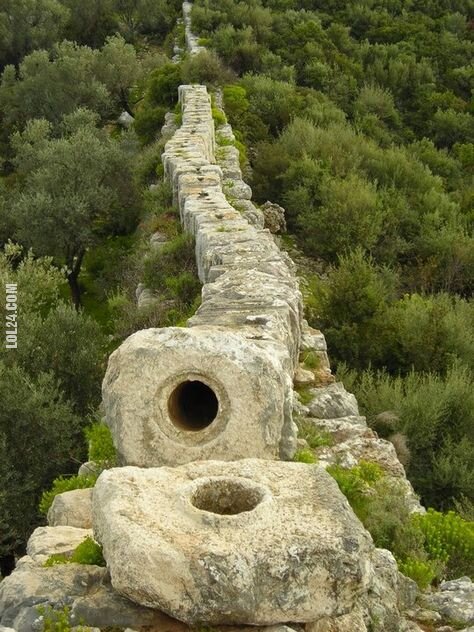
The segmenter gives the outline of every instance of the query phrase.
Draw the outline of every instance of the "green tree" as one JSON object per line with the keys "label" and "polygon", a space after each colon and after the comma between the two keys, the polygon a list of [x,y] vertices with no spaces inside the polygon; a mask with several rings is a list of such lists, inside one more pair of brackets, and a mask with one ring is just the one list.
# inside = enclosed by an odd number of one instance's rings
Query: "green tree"
{"label": "green tree", "polygon": [[49,48],[62,37],[69,15],[67,8],[58,0],[3,0],[0,10],[0,67],[9,64],[17,64],[24,55],[37,48]]}
{"label": "green tree", "polygon": [[[104,370],[105,338],[94,321],[64,302],[61,296],[65,282],[63,276],[49,258],[36,259],[31,252],[25,254],[19,246],[9,243],[0,255],[0,284],[16,283],[18,294],[18,348],[14,350],[1,347],[0,352],[0,395],[2,402],[0,414],[0,573],[7,571],[14,551],[20,552],[27,538],[38,523],[37,505],[41,493],[60,474],[70,473],[77,469],[77,463],[86,456],[82,430],[87,422],[87,413],[95,411],[100,401],[100,384]],[[0,319],[5,322],[5,302],[0,304]]]}
{"label": "green tree", "polygon": [[65,400],[53,375],[49,373],[41,373],[32,378],[19,366],[8,367],[0,360],[0,394],[2,405],[0,412],[0,451],[1,455],[0,476],[0,514],[5,525],[0,537],[0,556],[6,564],[12,553],[19,550],[38,522],[37,505],[41,491],[50,484],[59,471],[67,471],[71,466],[71,459],[83,457],[82,450],[78,449],[81,420],[73,411],[71,404]]}
{"label": "green tree", "polygon": [[327,286],[321,288],[320,309],[320,320],[316,323],[325,332],[331,354],[337,360],[345,360],[352,366],[363,368],[370,362],[379,360],[383,354],[387,327],[386,318],[387,307],[394,299],[397,280],[396,275],[387,269],[378,267],[371,258],[366,256],[360,248],[339,258],[339,267],[330,269]]}
{"label": "green tree", "polygon": [[9,134],[17,130],[23,130],[29,120],[35,118],[43,118],[58,126],[63,116],[72,112],[78,107],[85,107],[100,113],[104,118],[111,110],[110,95],[105,85],[97,79],[95,72],[98,62],[98,52],[87,47],[79,46],[70,42],[63,42],[55,47],[51,54],[45,51],[36,51],[27,56],[20,65],[18,75],[12,66],[7,66],[2,75],[0,87],[0,111],[4,129]]}
{"label": "green tree", "polygon": [[105,234],[127,232],[133,227],[136,220],[138,203],[133,182],[131,163],[133,153],[129,147],[113,140],[96,127],[97,116],[86,110],[78,110],[63,118],[61,138],[52,138],[52,127],[46,120],[36,120],[29,122],[24,132],[15,134],[12,141],[16,154],[15,163],[22,181],[20,190],[15,197],[13,204],[13,215],[16,226],[15,234],[21,243],[34,249],[38,255],[51,255],[59,266],[64,266],[74,305],[80,307],[80,287],[78,279],[86,250]]}
{"label": "green tree", "polygon": [[325,178],[319,188],[320,204],[311,210],[301,209],[299,215],[299,223],[306,252],[315,256],[322,256],[327,260],[333,262],[337,260],[338,255],[352,248],[360,247],[369,252],[374,246],[382,230],[383,215],[377,203],[377,192],[375,186],[356,174],[351,174],[345,179]]}
{"label": "green tree", "polygon": [[68,8],[70,15],[66,29],[66,36],[70,40],[96,48],[100,47],[104,42],[107,36],[115,31],[117,26],[115,17],[113,11],[113,0],[82,0],[78,2],[75,0],[61,0],[61,3]]}

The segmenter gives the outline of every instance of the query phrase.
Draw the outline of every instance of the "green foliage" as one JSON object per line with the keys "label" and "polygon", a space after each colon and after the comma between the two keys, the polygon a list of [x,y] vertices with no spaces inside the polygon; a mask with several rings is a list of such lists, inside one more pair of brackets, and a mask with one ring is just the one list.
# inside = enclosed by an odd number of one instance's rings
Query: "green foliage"
{"label": "green foliage", "polygon": [[172,107],[176,101],[178,87],[181,82],[181,69],[179,64],[175,64],[167,63],[150,74],[147,87],[147,98],[153,106],[163,106]]}
{"label": "green foliage", "polygon": [[209,86],[217,86],[226,83],[232,79],[232,73],[225,67],[217,54],[212,51],[203,50],[196,55],[190,56],[185,59],[182,65],[182,78],[183,82],[191,84],[205,84]]}
{"label": "green foliage", "polygon": [[106,564],[102,552],[102,547],[90,537],[88,536],[85,540],[76,547],[71,555],[70,562],[75,563],[88,565],[105,566]]}
{"label": "green foliage", "polygon": [[383,355],[383,333],[386,329],[386,308],[388,301],[392,298],[396,284],[396,276],[387,269],[376,266],[373,260],[365,256],[362,250],[357,250],[349,254],[341,256],[339,260],[339,266],[330,271],[328,283],[320,288],[320,320],[317,324],[321,326],[327,338],[330,348],[336,357],[350,362],[352,366],[365,366],[369,361],[376,362]]}
{"label": "green foliage", "polygon": [[59,0],[24,0],[20,2],[13,0],[3,0],[0,10],[0,67],[6,64],[17,64],[24,55],[35,49],[42,48],[48,48],[62,37],[69,17],[69,12]]}
{"label": "green foliage", "polygon": [[313,399],[313,395],[310,388],[308,387],[298,387],[295,389],[299,396],[299,398],[302,404],[306,405],[307,404]]}
{"label": "green foliage", "polygon": [[51,254],[58,265],[65,265],[65,275],[70,285],[73,301],[77,307],[80,303],[80,291],[78,280],[85,251],[97,242],[104,233],[112,234],[129,231],[136,223],[138,202],[132,174],[132,159],[136,148],[112,140],[101,130],[96,127],[96,116],[86,110],[79,110],[63,118],[63,132],[61,138],[53,138],[51,126],[44,120],[31,121],[23,134],[14,134],[13,143],[16,153],[15,163],[23,180],[21,193],[16,198],[12,210],[16,227],[15,234],[18,240],[25,245],[33,247],[38,255]]}
{"label": "green foliage", "polygon": [[71,466],[70,459],[73,454],[80,458],[81,452],[77,437],[80,433],[81,421],[61,392],[52,374],[41,372],[33,377],[18,365],[0,360],[0,395],[2,403],[0,411],[0,479],[2,492],[0,496],[0,514],[2,518],[2,534],[0,538],[0,555],[7,555],[20,547],[37,525],[37,503],[42,488],[49,484],[58,471],[67,471]]}
{"label": "green foliage", "polygon": [[[2,401],[0,416],[0,487],[4,490],[0,497],[0,513],[3,518],[0,554],[7,554],[17,549],[37,525],[37,507],[41,491],[50,485],[59,472],[71,473],[85,456],[82,428],[84,424],[83,417],[100,402],[100,382],[103,377],[105,341],[96,323],[82,313],[63,303],[61,295],[64,284],[62,273],[53,267],[50,258],[35,259],[31,253],[25,254],[20,247],[10,244],[0,256],[0,281],[3,285],[7,282],[18,284],[21,306],[18,316],[18,326],[21,334],[17,350],[0,349],[0,394]],[[5,303],[0,305],[0,316],[5,319]]]}
{"label": "green foliage", "polygon": [[441,509],[451,509],[454,498],[464,498],[472,501],[474,485],[473,470],[472,430],[474,415],[474,399],[472,385],[472,371],[457,362],[448,370],[446,375],[408,373],[405,377],[392,377],[385,372],[366,371],[356,376],[346,372],[347,381],[356,395],[362,412],[367,415],[369,423],[373,424],[377,415],[385,411],[394,411],[399,419],[394,431],[406,435],[412,456],[407,473],[425,504]]}
{"label": "green foliage", "polygon": [[80,625],[78,626],[70,622],[72,618],[70,609],[67,605],[60,609],[55,608],[50,605],[45,606],[37,606],[37,610],[42,624],[42,632],[72,632],[73,629],[76,632],[89,632],[91,628]]}
{"label": "green foliage", "polygon": [[89,445],[88,454],[88,459],[93,462],[104,468],[113,467],[116,463],[116,452],[110,430],[104,423],[99,422],[93,424],[85,429],[85,434]]}
{"label": "green foliage", "polygon": [[92,475],[82,476],[77,475],[66,478],[62,476],[56,478],[53,482],[52,488],[48,491],[43,492],[39,505],[39,509],[42,514],[46,515],[53,502],[56,495],[69,491],[93,487],[96,481],[97,477]]}
{"label": "green foliage", "polygon": [[323,446],[329,446],[333,444],[331,436],[327,433],[319,430],[311,421],[305,419],[298,422],[298,436],[305,440],[308,444],[309,448],[313,450]]}
{"label": "green foliage", "polygon": [[376,546],[390,549],[397,559],[401,572],[415,580],[422,589],[443,578],[453,578],[462,574],[474,576],[474,522],[467,521],[452,511],[444,514],[429,508],[426,514],[412,513],[399,482],[385,476],[382,469],[377,464],[361,461],[356,467],[345,469],[338,465],[330,466],[327,470],[335,479],[357,515],[372,536]]}
{"label": "green foliage", "polygon": [[424,537],[424,546],[429,558],[446,564],[446,573],[451,577],[465,575],[474,576],[474,522],[467,521],[452,511],[443,514],[430,508],[426,514],[418,514],[413,517],[414,525],[419,528]]}
{"label": "green foliage", "polygon": [[214,121],[216,125],[222,125],[226,123],[227,123],[227,119],[225,113],[220,109],[216,107],[212,107],[212,116]]}
{"label": "green foliage", "polygon": [[301,353],[301,360],[308,369],[314,370],[318,368],[320,364],[320,358],[317,353],[318,352],[312,351],[306,351]]}
{"label": "green foliage", "polygon": [[297,450],[293,458],[294,461],[308,464],[312,464],[317,462],[317,458],[313,452],[307,448]]}
{"label": "green foliage", "polygon": [[200,285],[197,279],[193,240],[187,235],[183,234],[177,236],[147,258],[145,265],[145,286],[161,291],[165,297],[178,299],[182,305],[188,305],[193,302]]}
{"label": "green foliage", "polygon": [[437,575],[437,570],[436,565],[431,562],[412,558],[408,558],[403,562],[399,562],[399,569],[402,573],[415,581],[420,589],[423,590],[430,586]]}
{"label": "green foliage", "polygon": [[134,127],[135,131],[143,144],[147,144],[153,142],[157,137],[164,123],[165,115],[167,111],[167,107],[163,106],[159,106],[155,107],[145,107],[139,110],[138,111],[135,116]]}
{"label": "green foliage", "polygon": [[42,627],[43,632],[70,632],[72,628],[70,622],[70,609],[66,606],[60,610],[55,609],[49,605],[47,606],[38,606],[37,609],[38,613],[42,619],[43,629]]}

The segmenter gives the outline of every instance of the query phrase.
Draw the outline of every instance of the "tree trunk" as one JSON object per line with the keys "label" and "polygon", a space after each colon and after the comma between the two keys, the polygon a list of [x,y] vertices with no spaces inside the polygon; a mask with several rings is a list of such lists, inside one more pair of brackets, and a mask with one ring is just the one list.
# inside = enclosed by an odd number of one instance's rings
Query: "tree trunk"
{"label": "tree trunk", "polygon": [[79,310],[81,306],[81,294],[80,287],[78,279],[85,251],[81,251],[75,259],[75,260],[71,267],[71,272],[67,276],[68,283],[70,288],[72,301],[76,310]]}
{"label": "tree trunk", "polygon": [[123,109],[129,114],[133,117],[133,113],[130,107],[128,100],[127,91],[121,87],[120,92],[120,104]]}
{"label": "tree trunk", "polygon": [[79,310],[81,306],[81,300],[80,287],[78,281],[78,275],[72,273],[67,276],[67,278],[71,294],[72,301],[76,310]]}

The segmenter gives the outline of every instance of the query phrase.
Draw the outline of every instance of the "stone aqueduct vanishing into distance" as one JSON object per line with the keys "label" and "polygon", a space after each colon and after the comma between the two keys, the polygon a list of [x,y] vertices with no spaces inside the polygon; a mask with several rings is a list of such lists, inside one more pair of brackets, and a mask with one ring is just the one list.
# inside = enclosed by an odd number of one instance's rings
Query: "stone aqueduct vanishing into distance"
{"label": "stone aqueduct vanishing into distance", "polygon": [[[391,443],[379,439],[359,414],[356,400],[331,377],[323,334],[308,327],[303,315],[303,302],[293,262],[263,225],[263,214],[251,201],[251,190],[243,180],[232,130],[227,123],[215,129],[209,93],[202,84],[178,88],[183,117],[180,129],[163,128],[169,138],[162,157],[165,177],[171,184],[184,230],[195,237],[198,274],[203,285],[201,306],[185,327],[142,330],[132,335],[111,355],[103,387],[104,408],[122,466],[102,472],[93,490],[78,490],[57,496],[48,515],[49,526],[36,529],[15,572],[0,585],[0,623],[21,632],[37,629],[37,604],[65,602],[75,620],[102,627],[121,624],[137,629],[182,632],[190,625],[279,625],[282,632],[288,622],[309,624],[309,632],[329,630],[364,632],[368,620],[379,622],[371,630],[414,630],[400,612],[414,601],[414,583],[400,575],[391,553],[376,548],[334,481],[321,466],[290,462],[298,443],[295,413],[332,437],[333,443],[319,453],[322,466],[335,461],[351,466],[363,458],[379,462],[402,485],[415,510],[421,510]],[[42,567],[51,553],[68,552],[91,533],[102,546],[108,568]],[[187,42],[192,55],[202,49],[190,29],[190,4],[183,3]],[[320,360],[316,373],[300,365],[300,352],[311,352]],[[305,384],[313,395],[306,407],[295,396],[294,383]]]}

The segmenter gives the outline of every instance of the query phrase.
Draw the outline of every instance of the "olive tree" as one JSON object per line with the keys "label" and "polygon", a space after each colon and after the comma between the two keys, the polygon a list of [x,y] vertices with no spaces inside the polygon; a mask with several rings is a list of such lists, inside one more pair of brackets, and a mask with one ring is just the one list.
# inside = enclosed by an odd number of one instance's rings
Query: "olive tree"
{"label": "olive tree", "polygon": [[106,235],[128,232],[134,225],[137,215],[138,202],[131,169],[134,145],[114,140],[96,126],[98,117],[89,111],[80,109],[64,117],[59,138],[53,137],[51,124],[44,120],[29,121],[24,132],[14,134],[12,143],[16,153],[15,161],[21,181],[18,191],[11,204],[16,238],[25,246],[33,248],[37,255],[51,255],[58,266],[63,265],[74,305],[78,308],[81,302],[79,276],[86,250]]}

